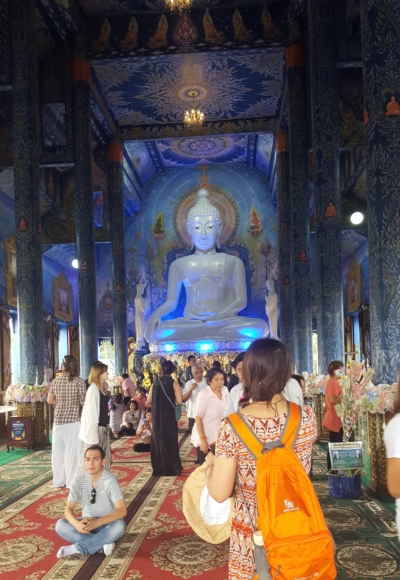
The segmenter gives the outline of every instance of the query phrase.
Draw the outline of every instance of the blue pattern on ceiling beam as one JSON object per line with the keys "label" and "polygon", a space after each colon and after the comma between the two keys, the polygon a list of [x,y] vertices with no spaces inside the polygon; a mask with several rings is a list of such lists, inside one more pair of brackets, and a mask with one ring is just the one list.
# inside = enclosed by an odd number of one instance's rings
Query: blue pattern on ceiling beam
{"label": "blue pattern on ceiling beam", "polygon": [[270,176],[270,167],[272,160],[272,152],[274,141],[274,135],[271,133],[266,134],[258,135],[257,141],[256,152],[256,167],[268,176]]}
{"label": "blue pattern on ceiling beam", "polygon": [[248,135],[248,163],[249,167],[254,167],[255,165],[256,146],[257,142],[257,135],[255,134],[252,134]]}
{"label": "blue pattern on ceiling beam", "polygon": [[207,10],[192,10],[180,16],[167,11],[162,14],[148,14],[141,16],[113,15],[103,19],[99,18],[90,21],[88,29],[88,44],[91,59],[113,59],[119,57],[147,56],[157,54],[171,54],[186,52],[232,51],[245,48],[259,48],[284,46],[286,35],[287,12],[285,2],[275,2],[269,6],[263,5]]}
{"label": "blue pattern on ceiling beam", "polygon": [[160,155],[154,142],[152,141],[146,141],[146,146],[154,164],[158,172],[159,172],[163,171],[163,167]]}

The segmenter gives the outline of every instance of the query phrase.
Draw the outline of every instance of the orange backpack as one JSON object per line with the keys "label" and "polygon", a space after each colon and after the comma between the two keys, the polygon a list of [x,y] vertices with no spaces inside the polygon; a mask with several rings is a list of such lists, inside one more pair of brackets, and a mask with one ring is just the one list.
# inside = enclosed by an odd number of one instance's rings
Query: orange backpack
{"label": "orange backpack", "polygon": [[[280,439],[263,445],[246,421],[245,416],[238,413],[230,415],[228,420],[237,435],[248,450],[257,460],[257,471],[256,486],[258,506],[258,528],[262,533],[264,546],[258,549],[254,546],[257,571],[253,578],[261,580],[265,577],[265,557],[268,564],[271,578],[279,580],[332,580],[336,578],[335,554],[334,541],[328,529],[317,497],[312,484],[301,463],[293,450],[301,424],[301,407],[289,402],[288,417]],[[251,520],[255,540],[257,540],[257,533]],[[260,565],[260,549],[264,552]],[[244,495],[239,484],[243,499]]]}

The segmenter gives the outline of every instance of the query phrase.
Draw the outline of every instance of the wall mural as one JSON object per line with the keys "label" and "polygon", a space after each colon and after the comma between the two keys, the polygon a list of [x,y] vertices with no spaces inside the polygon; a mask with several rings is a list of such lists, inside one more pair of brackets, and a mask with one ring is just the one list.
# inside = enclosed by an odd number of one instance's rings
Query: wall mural
{"label": "wall mural", "polygon": [[115,121],[122,127],[154,124],[181,123],[186,109],[191,105],[193,92],[195,103],[200,105],[207,119],[228,119],[273,116],[278,113],[282,94],[285,58],[283,50],[278,49],[250,50],[208,55],[198,53],[187,55],[179,55],[144,57],[140,59],[117,59],[110,61],[93,61],[92,67],[104,97]]}
{"label": "wall mural", "polygon": [[44,255],[42,260],[43,270],[43,302],[45,314],[54,316],[55,318],[73,325],[78,325],[79,318],[78,295],[78,271],[67,268]]}
{"label": "wall mural", "polygon": [[[278,272],[277,251],[276,211],[269,193],[269,182],[258,169],[241,164],[232,166],[215,166],[194,171],[190,169],[167,169],[155,175],[145,188],[147,198],[142,213],[134,218],[130,218],[126,221],[128,325],[128,335],[135,335],[134,316],[134,302],[137,284],[141,283],[145,285],[143,296],[146,301],[146,317],[165,300],[169,265],[177,258],[191,253],[190,240],[185,227],[186,216],[195,199],[195,195],[203,178],[211,194],[211,201],[218,207],[225,223],[220,239],[221,250],[241,258],[245,265],[248,295],[248,306],[240,313],[246,316],[265,318],[265,284],[267,276],[276,280]],[[174,318],[182,316],[185,294],[183,289],[178,308],[169,317]]]}
{"label": "wall mural", "polygon": [[363,83],[362,67],[358,68],[338,70],[339,115],[340,122],[339,143],[341,147],[350,147],[364,145],[365,141],[364,114]]}
{"label": "wall mural", "polygon": [[[342,263],[342,279],[343,287],[344,309],[344,316],[346,317],[357,308],[353,307],[358,300],[357,307],[362,303],[369,302],[369,280],[368,257],[368,243],[366,240],[355,252],[346,258]],[[360,276],[360,283],[358,286],[358,280],[355,273],[349,276],[352,267],[355,269],[359,268]],[[349,310],[349,297],[352,306],[351,310]]]}
{"label": "wall mural", "polygon": [[[201,52],[239,49],[244,46],[257,48],[283,46],[287,24],[287,13],[286,2],[270,2],[267,7],[264,2],[259,2],[257,7],[252,0],[249,7],[237,6],[243,2],[230,2],[230,7],[224,7],[216,0],[200,4],[194,0],[197,10],[187,11],[180,15],[164,9],[164,0],[159,0],[163,12],[148,10],[144,13],[136,0],[129,5],[119,0],[109,6],[99,0],[90,6],[90,16],[97,16],[90,20],[88,30],[88,43],[92,58],[110,58],[139,55],[143,57],[152,54],[184,52]],[[89,9],[89,3],[84,6]]]}
{"label": "wall mural", "polygon": [[156,146],[161,158],[162,162],[165,167],[178,167],[226,163],[246,162],[248,153],[247,149],[248,145],[246,135],[231,135],[233,136],[205,137],[182,139],[166,139],[156,141]]}
{"label": "wall mural", "polygon": [[273,162],[272,155],[272,151],[274,142],[274,138],[273,134],[262,134],[257,136],[256,157],[256,163],[257,167],[261,169],[264,173],[269,174],[271,165]]}
{"label": "wall mural", "polygon": [[155,167],[145,143],[141,142],[126,142],[124,144],[126,153],[130,158],[137,173],[143,184],[152,177],[156,171]]}

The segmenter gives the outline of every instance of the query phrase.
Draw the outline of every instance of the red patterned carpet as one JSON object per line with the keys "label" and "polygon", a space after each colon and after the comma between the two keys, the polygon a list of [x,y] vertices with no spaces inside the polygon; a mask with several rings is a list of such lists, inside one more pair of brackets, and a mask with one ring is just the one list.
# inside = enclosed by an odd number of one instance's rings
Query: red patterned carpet
{"label": "red patterned carpet", "polygon": [[[113,471],[123,488],[128,508],[127,530],[111,557],[98,554],[88,557],[75,556],[57,561],[56,554],[63,542],[54,532],[55,523],[63,514],[68,491],[51,489],[51,482],[39,485],[24,496],[0,511],[0,580],[87,580],[92,579],[145,580],[199,577],[205,580],[226,580],[228,575],[227,568],[228,544],[211,546],[201,541],[188,526],[182,512],[182,486],[187,476],[194,468],[193,461],[195,457],[191,450],[189,439],[182,423],[179,436],[182,462],[185,469],[180,477],[153,478],[149,454],[135,454],[132,450],[134,438],[122,439],[113,443]],[[50,470],[49,454],[45,455],[42,467],[44,473]],[[19,465],[20,460],[11,464],[14,472],[26,468],[26,463]],[[0,469],[0,481],[6,478],[7,465]]]}

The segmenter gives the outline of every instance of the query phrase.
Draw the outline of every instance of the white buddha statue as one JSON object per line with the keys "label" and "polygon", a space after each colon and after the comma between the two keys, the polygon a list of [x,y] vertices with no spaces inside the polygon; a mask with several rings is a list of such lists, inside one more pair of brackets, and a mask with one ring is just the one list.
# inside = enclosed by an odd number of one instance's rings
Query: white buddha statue
{"label": "white buddha statue", "polygon": [[[221,341],[226,342],[260,338],[268,336],[269,327],[266,321],[260,319],[237,316],[247,305],[247,296],[245,272],[243,261],[235,256],[217,252],[218,238],[223,226],[218,209],[209,202],[209,191],[202,187],[197,194],[197,202],[190,210],[187,217],[186,227],[195,248],[195,254],[176,259],[169,268],[167,295],[166,301],[152,313],[146,322],[145,335],[150,345],[167,343],[188,342],[203,340]],[[183,317],[163,321],[162,318],[175,310],[179,299],[182,283],[186,290],[186,304]]]}

